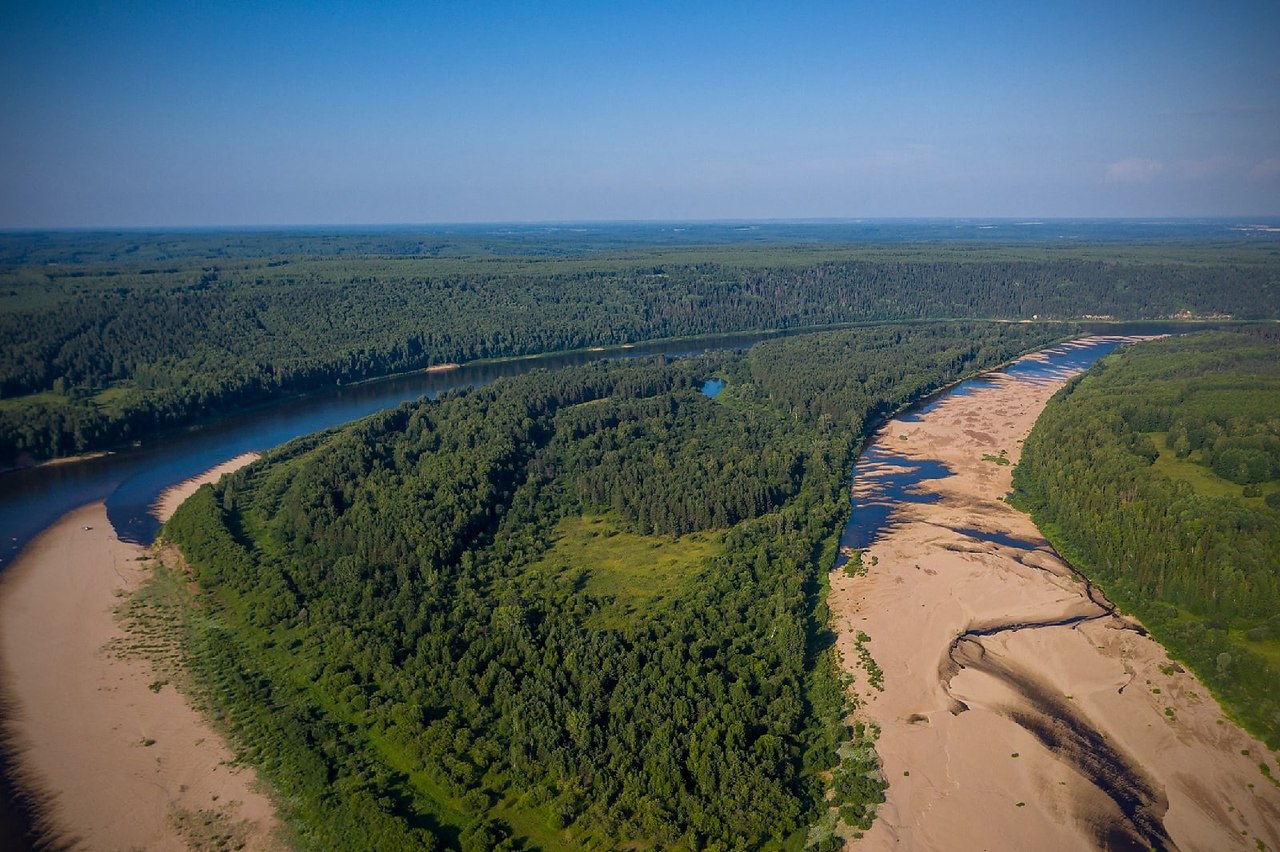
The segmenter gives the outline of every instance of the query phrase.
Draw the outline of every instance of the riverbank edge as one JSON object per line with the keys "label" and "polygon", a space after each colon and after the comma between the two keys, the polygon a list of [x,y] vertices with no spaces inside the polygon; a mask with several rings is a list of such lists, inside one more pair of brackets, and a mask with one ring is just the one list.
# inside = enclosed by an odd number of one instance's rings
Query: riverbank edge
{"label": "riverbank edge", "polygon": [[1162,318],[1140,319],[1055,319],[937,317],[931,318],[864,320],[830,324],[761,329],[743,329],[686,336],[646,339],[604,346],[591,346],[457,362],[446,362],[408,370],[385,373],[338,385],[317,385],[284,393],[239,407],[233,411],[190,418],[156,430],[145,433],[145,437],[73,455],[41,459],[25,465],[0,465],[0,482],[5,473],[53,464],[70,464],[137,447],[179,432],[196,431],[240,415],[330,392],[338,388],[348,388],[422,375],[437,375],[477,367],[497,366],[577,355],[592,355],[594,360],[628,356],[631,350],[641,347],[709,342],[745,335],[760,335],[760,341],[781,337],[867,327],[928,325],[963,322],[1009,324],[1031,324],[1060,325],[1085,331],[1090,327],[1146,325],[1184,328],[1192,330],[1238,325],[1275,324],[1280,320],[1221,320]]}
{"label": "riverbank edge", "polygon": [[[1001,364],[961,376],[921,397],[900,407],[896,412],[879,418],[878,422],[868,425],[868,434],[879,428],[896,414],[915,406],[925,404],[954,386],[972,377],[999,370],[1015,362],[1025,355],[1051,347],[1067,340],[1078,339],[1077,334],[1070,334],[1058,339],[1056,343],[1051,343],[1029,350]],[[829,331],[847,327],[878,327],[888,325],[923,325],[932,324],[938,321],[928,321],[912,320],[899,323],[869,322],[848,324],[841,326],[827,326],[805,329],[789,329],[777,333],[782,334],[811,333],[815,331]],[[853,444],[847,463],[849,469],[864,447],[866,437]],[[734,332],[721,335],[706,336],[696,339],[705,339],[735,336],[745,332]],[[382,381],[400,377],[405,374],[367,380],[371,382]],[[564,353],[547,353],[536,357],[547,358]],[[613,348],[620,352],[626,350],[626,346]],[[1025,322],[1015,321],[995,320],[994,322]],[[953,321],[968,322],[971,320],[959,319]],[[834,541],[838,543],[838,529]],[[263,403],[264,407],[274,403]],[[527,360],[522,358],[509,360]],[[824,585],[827,577],[823,577]]]}
{"label": "riverbank edge", "polygon": [[[1117,595],[1113,598],[1101,581],[1096,578],[1096,569],[1079,552],[1079,547],[1064,533],[1059,525],[1048,518],[1045,509],[1027,505],[1025,500],[1019,501],[1016,492],[1010,504],[1029,516],[1049,543],[1054,553],[1083,581],[1089,583],[1111,601],[1118,613],[1142,625],[1144,630],[1168,652],[1170,659],[1187,667],[1221,708],[1228,719],[1263,744],[1280,769],[1280,746],[1270,746],[1266,740],[1267,732],[1256,729],[1238,710],[1234,703],[1223,696],[1199,665],[1195,664],[1182,652],[1177,643],[1170,644],[1160,626],[1150,627],[1151,622],[1144,620],[1125,596]],[[1273,783],[1280,787],[1276,780],[1280,775],[1278,770],[1271,778]]]}
{"label": "riverbank edge", "polygon": [[[171,814],[202,815],[221,807],[207,803],[198,811],[192,797],[212,784],[212,801],[248,802],[245,815],[233,810],[222,812],[254,821],[255,837],[274,847],[280,820],[255,771],[222,771],[222,781],[191,780],[189,763],[197,753],[215,770],[232,757],[226,738],[197,708],[196,695],[156,688],[157,664],[145,651],[137,657],[109,653],[99,634],[50,670],[65,678],[75,664],[95,675],[98,693],[124,691],[125,700],[155,703],[162,691],[172,693],[168,702],[185,710],[183,736],[166,739],[168,763],[162,767],[160,755],[155,756],[157,777],[124,774],[106,785],[100,776],[94,789],[100,800],[79,809],[109,813],[131,792],[153,787],[170,796],[167,805],[157,812],[152,791],[152,807],[128,808],[127,819],[132,829],[151,832],[147,848],[187,848],[187,840]],[[82,730],[58,730],[57,709],[31,692],[32,682],[13,677],[13,664],[33,643],[49,646],[48,636],[0,636],[0,770],[0,792],[12,793],[19,829],[32,849],[65,849],[104,846],[58,802],[82,775],[82,763],[67,764],[53,777],[32,757],[37,742],[57,742],[75,751],[87,740],[102,746]],[[66,589],[66,576],[53,577],[49,551],[81,546],[62,563],[71,570],[100,568],[104,560],[114,560],[118,576],[121,557],[128,556],[127,568],[158,555],[149,548],[120,541],[106,519],[104,501],[90,501],[63,515],[29,543],[0,578],[0,623],[12,621],[24,603],[34,604],[41,620],[52,623],[59,615],[78,624],[95,614],[100,631],[103,612],[109,614],[113,628],[110,641],[140,639],[128,630],[117,613],[121,604],[144,590],[152,577],[141,574],[117,582],[97,583],[88,599],[72,594],[82,589]],[[259,455],[248,452],[164,490],[152,508],[162,520],[201,485],[256,460]],[[127,736],[118,732],[144,723],[144,715],[122,719],[98,712],[87,713],[83,701],[75,707],[79,718],[95,724],[103,740]],[[93,515],[103,528],[87,554],[79,537],[95,527],[81,522]],[[17,592],[16,586],[42,579],[42,585]],[[173,722],[172,707],[158,719]],[[100,684],[112,678],[110,688]]]}

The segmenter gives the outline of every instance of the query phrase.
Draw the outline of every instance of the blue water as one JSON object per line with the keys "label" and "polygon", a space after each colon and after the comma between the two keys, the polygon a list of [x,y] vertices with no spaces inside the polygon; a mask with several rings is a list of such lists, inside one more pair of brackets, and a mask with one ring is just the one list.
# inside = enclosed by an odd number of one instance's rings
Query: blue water
{"label": "blue water", "polygon": [[1044,350],[1041,354],[1048,356],[1046,361],[1023,359],[1005,368],[1000,372],[1019,379],[1031,381],[1051,380],[1087,371],[1098,360],[1121,346],[1123,341],[1112,338],[1104,338],[1086,347],[1072,347],[1064,344]]}
{"label": "blue water", "polygon": [[[848,559],[848,549],[865,549],[890,526],[892,515],[900,505],[906,503],[922,504],[936,502],[940,495],[920,490],[925,481],[942,479],[954,474],[940,461],[907,459],[886,447],[887,440],[872,445],[861,454],[855,464],[853,475],[855,489],[851,496],[851,515],[842,533],[835,568],[842,568]],[[893,465],[892,471],[879,470],[880,465]]]}
{"label": "blue water", "polygon": [[708,397],[714,400],[725,387],[725,382],[720,379],[713,378],[707,380],[701,388],[701,392]]}
{"label": "blue water", "polygon": [[944,399],[967,396],[983,388],[991,386],[989,376],[983,375],[965,381],[952,387],[943,393],[930,398],[907,412],[894,418],[902,422],[919,422],[926,416],[930,414],[941,404]]}
{"label": "blue water", "polygon": [[[154,538],[159,526],[148,510],[166,488],[195,476],[224,461],[247,452],[263,452],[299,436],[331,428],[420,397],[432,398],[450,389],[478,386],[536,369],[559,369],[605,358],[637,357],[660,354],[670,357],[681,357],[716,350],[743,349],[763,339],[785,335],[774,332],[733,335],[702,341],[668,341],[638,345],[622,351],[566,353],[543,358],[467,366],[449,372],[419,373],[332,389],[254,409],[205,426],[166,434],[138,447],[87,460],[0,473],[0,571],[37,534],[67,512],[92,501],[105,500],[108,518],[121,540],[146,544]],[[703,387],[705,392],[713,388],[713,380]]]}
{"label": "blue water", "polygon": [[[105,499],[109,520],[123,540],[148,544],[158,528],[148,509],[163,490],[244,452],[262,452],[299,436],[345,423],[423,396],[431,398],[449,389],[481,385],[536,369],[557,369],[609,357],[637,357],[656,354],[678,357],[709,351],[745,348],[761,340],[797,332],[765,333],[726,336],[693,344],[684,340],[641,344],[623,351],[567,353],[544,358],[468,366],[447,373],[420,373],[327,390],[251,410],[204,427],[166,434],[140,446],[95,459],[0,473],[0,571],[39,532],[67,512],[89,502]],[[1117,345],[1108,341],[1090,356],[1082,351],[1063,351],[1052,363],[1078,370]],[[1034,380],[1056,367],[1025,363],[1011,368],[1009,373]],[[980,377],[954,387],[948,394],[971,393],[984,380]],[[724,384],[713,378],[703,386],[703,392],[713,397]],[[927,401],[916,413],[932,411],[941,398]]]}
{"label": "blue water", "polygon": [[[936,502],[940,495],[923,490],[923,483],[952,475],[950,470],[938,460],[909,459],[893,451],[897,435],[883,434],[857,458],[852,472],[851,513],[840,538],[840,550],[834,568],[842,568],[847,561],[847,549],[865,549],[893,525],[895,512],[900,505]],[[931,398],[895,418],[899,422],[917,422],[934,411],[946,400],[969,395],[991,386],[994,376],[1002,374],[1024,381],[1041,381],[1062,379],[1087,370],[1093,363],[1122,345],[1123,341],[1113,338],[1100,338],[1083,346],[1061,345],[1042,350],[1037,358],[1020,360],[1000,370],[966,380]],[[1043,543],[1020,540],[999,532],[963,528],[956,531],[974,538],[1017,548],[1034,549]],[[879,465],[893,465],[896,469],[888,471],[879,470]]]}
{"label": "blue water", "polygon": [[1031,540],[1018,538],[1003,532],[983,530],[972,527],[956,527],[953,531],[972,539],[1000,545],[1015,549],[1028,551],[1035,550],[1048,544],[1044,539]]}

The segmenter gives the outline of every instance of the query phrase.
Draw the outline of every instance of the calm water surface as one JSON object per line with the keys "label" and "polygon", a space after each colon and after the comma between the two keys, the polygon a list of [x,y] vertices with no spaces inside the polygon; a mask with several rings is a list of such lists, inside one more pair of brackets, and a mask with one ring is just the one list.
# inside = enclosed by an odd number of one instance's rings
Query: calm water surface
{"label": "calm water surface", "polygon": [[[121,540],[149,544],[159,527],[148,508],[166,488],[199,474],[224,461],[247,452],[263,452],[299,436],[336,426],[423,396],[430,398],[451,389],[484,385],[504,377],[520,375],[536,369],[559,369],[605,358],[636,357],[660,354],[677,357],[710,351],[742,349],[778,333],[763,333],[728,336],[700,342],[678,341],[639,345],[623,350],[569,353],[535,359],[467,366],[448,372],[420,373],[317,392],[194,429],[164,435],[138,447],[94,459],[0,473],[0,571],[29,540],[68,511],[92,501],[105,500],[109,519]],[[712,396],[723,384],[711,379],[703,390]]]}
{"label": "calm water surface", "polygon": [[[939,461],[908,458],[894,451],[895,435],[881,434],[858,458],[853,469],[850,517],[842,533],[835,568],[841,568],[848,560],[848,550],[868,548],[879,535],[891,526],[895,508],[900,504],[935,502],[939,495],[920,490],[921,483],[950,476],[952,472]],[[918,422],[948,399],[969,395],[991,384],[994,376],[1003,374],[1028,383],[1064,379],[1088,369],[1094,363],[1123,344],[1117,338],[1099,338],[1083,345],[1067,344],[1043,350],[1035,357],[1022,359],[998,371],[978,376],[960,383],[895,418],[899,422]],[[998,542],[1011,546],[1027,545],[1033,550],[1036,544],[1010,539]]]}

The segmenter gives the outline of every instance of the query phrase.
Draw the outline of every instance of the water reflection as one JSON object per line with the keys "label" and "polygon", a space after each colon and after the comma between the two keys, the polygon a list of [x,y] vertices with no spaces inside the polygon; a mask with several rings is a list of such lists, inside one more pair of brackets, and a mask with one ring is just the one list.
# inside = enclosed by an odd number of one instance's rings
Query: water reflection
{"label": "water reflection", "polygon": [[854,484],[851,494],[851,516],[842,533],[835,568],[842,568],[849,558],[850,551],[867,548],[889,526],[891,517],[898,505],[905,503],[923,504],[936,502],[941,497],[936,493],[922,491],[920,487],[925,481],[940,479],[953,475],[952,471],[940,461],[908,459],[889,450],[881,441],[870,447],[859,456],[854,468]]}

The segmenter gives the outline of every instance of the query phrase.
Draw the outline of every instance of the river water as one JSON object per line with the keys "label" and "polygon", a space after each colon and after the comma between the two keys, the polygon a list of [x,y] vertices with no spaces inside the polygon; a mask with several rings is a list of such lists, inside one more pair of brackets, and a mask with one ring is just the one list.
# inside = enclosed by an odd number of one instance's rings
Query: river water
{"label": "river water", "polygon": [[[941,462],[929,459],[914,459],[895,453],[888,442],[874,443],[860,454],[854,466],[850,517],[842,533],[836,567],[842,568],[851,549],[866,549],[890,526],[895,507],[903,504],[935,502],[939,496],[920,487],[923,482],[948,477],[951,471]],[[1096,338],[1085,345],[1066,344],[1042,350],[1037,358],[1020,360],[1002,369],[963,381],[918,404],[908,411],[895,417],[898,422],[919,422],[948,399],[969,395],[991,384],[994,376],[1005,375],[1029,381],[1063,378],[1085,371],[1094,363],[1120,346],[1122,341],[1115,338]]]}
{"label": "river water", "polygon": [[118,536],[125,541],[148,544],[159,528],[148,508],[165,489],[245,452],[263,452],[297,437],[340,425],[420,397],[432,398],[451,389],[479,386],[537,369],[560,369],[602,359],[656,355],[679,357],[714,351],[744,349],[779,332],[734,335],[699,341],[667,341],[605,351],[583,351],[498,363],[469,365],[447,372],[417,373],[316,392],[196,428],[170,433],[131,449],[71,463],[46,465],[0,474],[0,571],[39,532],[70,510],[95,500],[105,500],[109,517]]}

